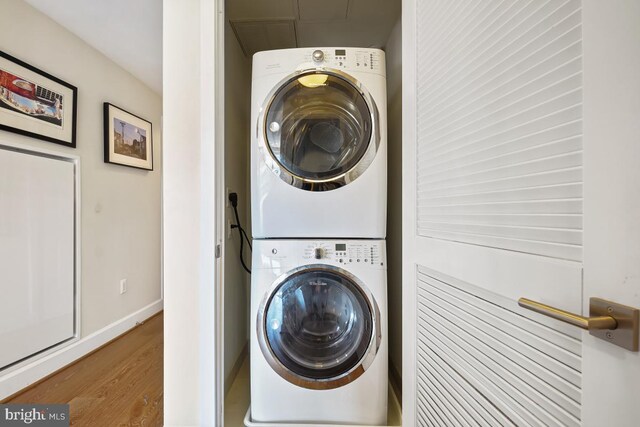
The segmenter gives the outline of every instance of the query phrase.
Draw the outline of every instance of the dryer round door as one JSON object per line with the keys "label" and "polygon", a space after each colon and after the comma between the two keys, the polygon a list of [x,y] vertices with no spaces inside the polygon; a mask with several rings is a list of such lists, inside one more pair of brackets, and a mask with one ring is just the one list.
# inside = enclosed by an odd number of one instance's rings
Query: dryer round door
{"label": "dryer round door", "polygon": [[325,191],[335,189],[347,184],[362,174],[373,161],[380,141],[377,110],[371,96],[358,81],[345,73],[335,70],[313,70],[295,74],[283,80],[269,96],[260,120],[263,129],[266,152],[265,159],[273,171],[282,179],[295,187],[311,191]]}
{"label": "dryer round door", "polygon": [[263,300],[258,313],[257,324],[258,339],[262,352],[270,366],[285,380],[302,387],[312,389],[333,389],[352,382],[366,371],[373,361],[380,345],[381,335],[378,306],[372,296],[355,276],[340,268],[324,265],[313,265],[295,269],[278,279]]}

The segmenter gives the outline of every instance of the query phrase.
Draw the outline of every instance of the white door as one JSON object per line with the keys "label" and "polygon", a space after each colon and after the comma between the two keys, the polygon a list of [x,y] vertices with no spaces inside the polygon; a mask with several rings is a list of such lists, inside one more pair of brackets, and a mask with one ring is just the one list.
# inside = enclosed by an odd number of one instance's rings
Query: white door
{"label": "white door", "polygon": [[566,426],[636,426],[640,417],[640,355],[591,336],[575,327],[517,306],[521,296],[586,316],[590,297],[599,297],[640,308],[640,171],[635,162],[640,159],[640,3],[634,0],[471,1],[404,0],[403,5],[403,205],[404,303],[403,346],[403,409],[405,426],[545,425]]}

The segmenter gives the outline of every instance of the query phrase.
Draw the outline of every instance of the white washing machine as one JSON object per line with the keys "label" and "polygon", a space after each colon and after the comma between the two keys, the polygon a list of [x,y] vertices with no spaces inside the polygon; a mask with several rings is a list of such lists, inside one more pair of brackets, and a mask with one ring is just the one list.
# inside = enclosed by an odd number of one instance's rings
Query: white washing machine
{"label": "white washing machine", "polygon": [[250,358],[251,362],[251,420],[256,423],[314,423],[360,425],[386,425],[388,365],[386,268],[385,242],[381,240],[254,240],[252,273]]}
{"label": "white washing machine", "polygon": [[260,52],[253,56],[251,140],[252,230],[254,238],[386,238],[387,147],[385,52],[378,49],[350,48],[300,48]]}

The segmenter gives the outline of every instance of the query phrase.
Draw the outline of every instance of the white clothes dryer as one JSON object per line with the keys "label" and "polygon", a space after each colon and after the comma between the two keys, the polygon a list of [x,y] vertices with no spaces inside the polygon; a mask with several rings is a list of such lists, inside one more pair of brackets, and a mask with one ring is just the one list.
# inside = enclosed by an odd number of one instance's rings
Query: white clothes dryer
{"label": "white clothes dryer", "polygon": [[251,150],[252,228],[254,238],[386,238],[387,138],[385,54],[380,49],[348,48],[299,48],[259,52],[253,56],[252,87]]}
{"label": "white clothes dryer", "polygon": [[385,242],[381,240],[255,240],[253,249],[250,332],[251,418],[253,422],[288,423],[315,423],[359,425],[386,425],[388,373],[386,265]]}

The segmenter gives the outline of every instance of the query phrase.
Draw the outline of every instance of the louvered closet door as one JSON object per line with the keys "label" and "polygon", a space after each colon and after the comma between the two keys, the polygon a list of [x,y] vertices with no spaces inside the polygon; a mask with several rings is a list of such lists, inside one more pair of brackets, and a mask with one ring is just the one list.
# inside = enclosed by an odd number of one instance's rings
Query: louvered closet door
{"label": "louvered closet door", "polygon": [[516,300],[523,296],[582,313],[582,51],[581,2],[560,0],[461,0],[457,1],[413,0],[403,2],[404,116],[403,176],[404,242],[404,420],[406,426],[580,426],[582,410],[582,332],[518,307]]}

